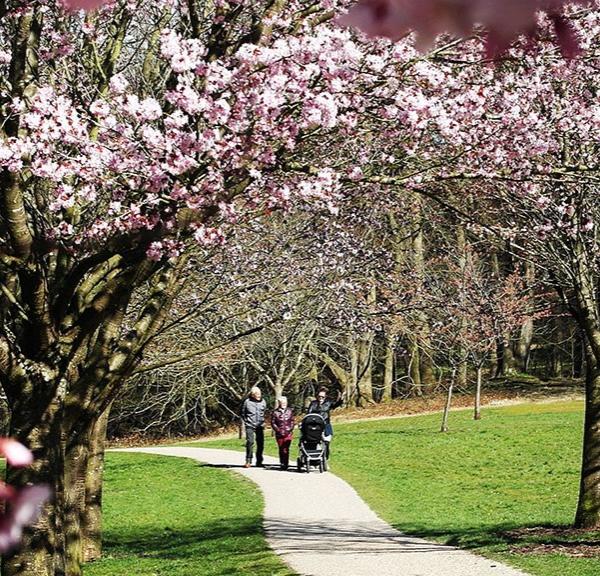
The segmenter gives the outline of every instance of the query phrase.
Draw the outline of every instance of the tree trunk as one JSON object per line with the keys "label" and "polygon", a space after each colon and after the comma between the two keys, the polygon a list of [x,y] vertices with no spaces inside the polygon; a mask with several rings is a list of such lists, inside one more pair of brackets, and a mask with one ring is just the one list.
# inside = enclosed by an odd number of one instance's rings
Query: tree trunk
{"label": "tree trunk", "polygon": [[476,420],[481,420],[481,398],[482,376],[482,365],[478,363],[476,373],[476,391],[475,395],[474,418]]}
{"label": "tree trunk", "polygon": [[497,364],[495,376],[497,377],[508,376],[514,373],[514,358],[510,341],[510,335],[507,335],[499,339],[496,350],[497,350]]}
{"label": "tree trunk", "polygon": [[565,322],[564,318],[555,318],[553,322],[552,347],[550,373],[550,377],[555,378],[561,378],[563,374],[563,348],[566,337]]}
{"label": "tree trunk", "polygon": [[441,428],[441,432],[447,432],[449,428],[448,427],[448,423],[450,410],[454,385],[456,374],[456,368],[453,368],[450,382],[447,393],[447,398],[444,410]]}
{"label": "tree trunk", "polygon": [[[493,377],[505,377],[514,372],[514,356],[512,350],[510,334],[505,334],[497,339],[495,350],[495,368],[493,372]],[[500,279],[504,276],[503,268],[497,251],[493,251],[490,256],[492,273],[495,278]]]}
{"label": "tree trunk", "polygon": [[385,356],[383,380],[383,387],[381,399],[381,402],[389,402],[392,398],[394,375],[394,361],[395,357],[394,350],[394,337],[386,334],[385,339]]}
{"label": "tree trunk", "polygon": [[96,560],[101,557],[102,547],[101,529],[102,525],[102,489],[104,469],[104,456],[107,425],[109,420],[110,406],[96,422],[91,434],[85,484],[85,506],[82,523],[83,557],[84,562]]}
{"label": "tree trunk", "polygon": [[[54,576],[64,574],[64,544],[60,509],[64,491],[64,453],[59,430],[57,412],[61,411],[57,402],[53,402],[44,410],[45,399],[39,398],[41,406],[17,404],[13,405],[10,431],[10,435],[32,449],[35,459],[32,465],[26,468],[14,468],[8,465],[6,471],[6,481],[18,488],[30,484],[47,484],[53,492],[54,497],[46,506],[44,512],[35,525],[25,531],[20,548],[2,557],[2,576]],[[45,411],[40,419],[31,415],[36,414],[36,407]],[[28,422],[40,422],[32,428]]]}
{"label": "tree trunk", "polygon": [[65,544],[65,558],[66,562],[65,571],[65,576],[82,576],[83,548],[82,531],[86,497],[86,479],[89,456],[89,435],[85,433],[79,433],[74,436],[67,436],[66,443],[64,474],[64,481],[65,485],[62,515]]}
{"label": "tree trunk", "polygon": [[409,361],[408,371],[411,383],[410,393],[418,396],[422,396],[421,374],[420,365],[421,367],[420,356],[420,349],[416,340],[410,338],[408,347],[410,356]]}
{"label": "tree trunk", "polygon": [[529,363],[534,332],[534,323],[532,319],[528,319],[521,327],[519,338],[515,346],[514,353],[515,359],[518,363],[521,370],[525,373],[527,373],[529,368]]}
{"label": "tree trunk", "polygon": [[[456,383],[458,387],[463,389],[467,387],[467,370],[468,366],[467,361],[466,336],[468,329],[466,314],[461,313],[459,320],[459,334],[457,354],[458,359],[458,363],[456,367]],[[466,273],[466,269],[468,261],[468,255],[466,234],[463,226],[459,224],[456,228],[458,260],[461,272],[461,276],[460,280],[463,284],[467,282]],[[461,305],[459,310],[464,310],[467,305],[464,295],[464,291],[461,291],[460,298]]]}
{"label": "tree trunk", "polygon": [[[571,310],[585,338],[586,374],[584,432],[582,463],[579,496],[575,520],[575,526],[579,528],[600,528],[600,321],[597,278],[589,263],[590,259],[586,257],[585,247],[577,242],[572,262],[572,267],[576,274],[577,281],[574,286],[576,304],[571,306]],[[564,293],[559,285],[558,291],[565,301]]]}
{"label": "tree trunk", "polygon": [[[586,356],[587,361],[586,380],[586,393],[582,466],[578,504],[575,521],[575,528],[600,528],[600,363],[588,345]],[[600,329],[596,329],[593,337],[600,343]]]}
{"label": "tree trunk", "polygon": [[[435,387],[435,378],[433,372],[433,364],[431,356],[431,344],[429,318],[424,309],[418,308],[416,312],[417,324],[413,335],[415,350],[415,371],[412,376],[417,387],[416,391],[418,395],[431,392]],[[422,289],[425,278],[425,240],[423,231],[424,211],[424,199],[419,195],[415,195],[413,210],[414,216],[411,249],[411,260],[414,271],[414,280],[417,285],[417,290]],[[416,377],[416,369],[420,373]]]}
{"label": "tree trunk", "polygon": [[275,400],[283,396],[284,388],[283,383],[279,381],[279,378],[275,383],[273,387],[274,396]]}
{"label": "tree trunk", "polygon": [[422,343],[422,345],[420,352],[420,373],[421,389],[424,394],[431,394],[435,389],[436,381],[434,371],[433,362],[430,351],[431,350],[429,329],[429,325],[427,324],[423,326],[420,339]]}
{"label": "tree trunk", "polygon": [[[534,332],[534,322],[531,318],[522,323],[519,338],[515,343],[514,350],[514,356],[519,365],[520,370],[526,373],[529,367],[529,363]],[[528,288],[530,291],[535,281],[535,270],[534,265],[530,262],[526,261],[524,264],[524,273]]]}
{"label": "tree trunk", "polygon": [[356,373],[355,377],[356,385],[356,396],[357,404],[361,406],[373,402],[372,369],[372,359],[373,337],[372,333],[359,337],[356,343],[356,365],[355,363]]}

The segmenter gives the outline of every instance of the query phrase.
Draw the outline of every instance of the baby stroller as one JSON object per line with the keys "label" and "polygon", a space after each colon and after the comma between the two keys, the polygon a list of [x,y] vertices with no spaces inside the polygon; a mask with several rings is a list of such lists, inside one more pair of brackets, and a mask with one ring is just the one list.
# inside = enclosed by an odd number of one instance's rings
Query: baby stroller
{"label": "baby stroller", "polygon": [[318,466],[321,473],[327,470],[326,445],[326,439],[324,435],[325,427],[325,420],[318,414],[308,414],[301,420],[300,427],[299,454],[297,461],[297,468],[300,473],[305,467],[308,474],[313,466]]}

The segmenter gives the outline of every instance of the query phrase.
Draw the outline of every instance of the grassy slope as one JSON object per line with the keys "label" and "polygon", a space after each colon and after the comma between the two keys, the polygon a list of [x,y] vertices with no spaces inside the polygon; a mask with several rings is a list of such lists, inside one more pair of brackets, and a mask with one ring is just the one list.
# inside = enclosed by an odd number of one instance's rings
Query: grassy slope
{"label": "grassy slope", "polygon": [[[332,459],[333,470],[353,485],[361,495],[381,516],[401,530],[470,548],[526,569],[535,575],[597,576],[600,572],[600,558],[573,558],[559,554],[529,555],[511,553],[509,549],[531,543],[532,537],[507,534],[507,530],[544,525],[567,525],[572,521],[577,497],[583,408],[581,402],[524,405],[486,410],[482,421],[474,422],[469,411],[455,412],[451,417],[449,434],[439,434],[440,416],[430,416],[340,424],[336,425]],[[201,444],[241,447],[239,439]],[[600,533],[574,536],[574,540],[600,540]],[[269,453],[276,454],[274,442],[268,441]],[[552,536],[539,541],[556,543]]]}
{"label": "grassy slope", "polygon": [[238,476],[222,470],[201,466],[190,460],[143,455],[109,453],[107,459],[105,497],[104,559],[85,566],[85,576],[221,576],[230,575],[265,576],[287,576],[291,574],[268,548],[264,539],[261,518],[263,502],[257,489],[250,483]]}

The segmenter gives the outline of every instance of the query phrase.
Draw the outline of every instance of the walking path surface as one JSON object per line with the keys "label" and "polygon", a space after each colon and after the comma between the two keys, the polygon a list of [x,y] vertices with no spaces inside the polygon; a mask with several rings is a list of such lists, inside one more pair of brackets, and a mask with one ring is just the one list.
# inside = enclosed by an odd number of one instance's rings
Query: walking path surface
{"label": "walking path surface", "polygon": [[210,466],[234,470],[256,483],[263,492],[265,502],[264,525],[269,546],[295,571],[303,576],[524,576],[523,572],[461,550],[400,533],[378,517],[346,482],[330,473],[299,474],[292,468],[287,472],[280,471],[275,458],[265,458],[266,468],[243,468],[244,454],[236,451],[188,447],[144,447],[118,451],[139,452],[195,459]]}

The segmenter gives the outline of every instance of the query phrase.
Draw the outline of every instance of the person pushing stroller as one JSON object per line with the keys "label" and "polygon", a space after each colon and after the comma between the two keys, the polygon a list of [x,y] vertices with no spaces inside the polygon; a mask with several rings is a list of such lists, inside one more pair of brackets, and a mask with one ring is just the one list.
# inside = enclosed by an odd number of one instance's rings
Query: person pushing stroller
{"label": "person pushing stroller", "polygon": [[343,401],[341,392],[339,391],[335,400],[328,399],[328,389],[322,386],[318,391],[316,399],[310,403],[307,410],[307,414],[317,414],[322,417],[325,425],[323,438],[325,445],[325,457],[329,458],[330,449],[329,446],[333,436],[333,430],[330,418],[330,411],[342,405]]}

